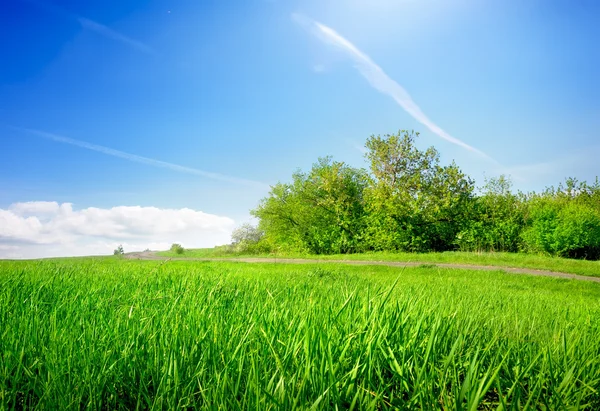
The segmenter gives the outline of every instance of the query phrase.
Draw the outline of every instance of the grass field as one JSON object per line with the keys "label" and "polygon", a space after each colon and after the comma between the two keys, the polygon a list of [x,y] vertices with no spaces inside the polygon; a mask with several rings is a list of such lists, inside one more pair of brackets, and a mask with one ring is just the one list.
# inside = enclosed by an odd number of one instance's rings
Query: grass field
{"label": "grass field", "polygon": [[245,264],[236,262],[136,261],[111,258],[0,262],[0,408],[79,409],[155,409],[188,408],[277,410],[308,409],[440,409],[463,410],[488,409],[600,409],[600,284],[502,273],[422,267],[401,269],[378,266]]}
{"label": "grass field", "polygon": [[579,260],[520,253],[460,252],[418,253],[401,253],[379,252],[355,254],[323,255],[297,254],[282,253],[278,254],[250,255],[230,253],[226,253],[214,248],[207,248],[203,249],[193,249],[185,250],[184,254],[179,254],[169,251],[161,251],[156,254],[164,257],[187,258],[233,258],[237,257],[300,258],[324,260],[352,260],[375,261],[391,261],[437,263],[481,265],[486,265],[502,267],[527,268],[584,275],[600,277],[600,261]]}

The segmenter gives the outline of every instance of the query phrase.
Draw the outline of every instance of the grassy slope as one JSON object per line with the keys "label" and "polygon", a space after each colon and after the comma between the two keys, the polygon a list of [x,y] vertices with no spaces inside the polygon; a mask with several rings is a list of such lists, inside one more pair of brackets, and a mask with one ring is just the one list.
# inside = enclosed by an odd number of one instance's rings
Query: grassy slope
{"label": "grassy slope", "polygon": [[0,336],[0,408],[15,408],[22,404],[55,410],[81,406],[92,408],[210,407],[228,409],[292,409],[316,404],[316,409],[354,406],[359,409],[420,408],[497,407],[502,401],[560,409],[570,406],[593,409],[600,404],[600,396],[591,389],[600,385],[600,284],[490,272],[428,268],[410,268],[250,264],[231,262],[172,262],[76,259],[0,263],[0,319],[4,327]]}
{"label": "grassy slope", "polygon": [[[446,252],[440,253],[388,253],[380,252],[374,253],[331,255],[278,254],[276,256],[281,258],[286,257],[325,260],[354,260],[377,261],[398,261],[407,262],[412,261],[434,263],[444,263],[486,265],[504,267],[527,268],[592,276],[600,276],[600,261],[592,261],[578,260],[527,254],[505,253]],[[206,249],[193,249],[187,250],[181,255],[169,251],[157,252],[159,256],[185,258],[232,258],[245,256],[250,257],[264,257],[275,258],[274,254],[260,255],[227,254],[208,248]]]}

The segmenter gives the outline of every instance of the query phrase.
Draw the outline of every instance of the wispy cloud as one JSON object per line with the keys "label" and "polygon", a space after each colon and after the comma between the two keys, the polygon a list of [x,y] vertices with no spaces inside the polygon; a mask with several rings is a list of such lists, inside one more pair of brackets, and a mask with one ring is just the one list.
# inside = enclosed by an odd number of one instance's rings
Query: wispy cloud
{"label": "wispy cloud", "polygon": [[312,66],[312,70],[317,73],[321,73],[325,71],[326,71],[326,69],[325,65],[321,64],[316,64]]}
{"label": "wispy cloud", "polygon": [[83,28],[97,33],[109,39],[117,41],[148,54],[156,54],[155,50],[146,44],[142,42],[129,37],[112,29],[107,26],[95,21],[70,12],[56,5],[46,1],[34,0],[23,0],[38,7],[42,8],[55,15],[67,20],[77,21]]}
{"label": "wispy cloud", "polygon": [[156,52],[149,46],[141,42],[126,36],[104,25],[84,17],[76,16],[77,21],[81,24],[82,27],[95,32],[107,38],[118,41],[138,50],[150,54],[156,54]]}
{"label": "wispy cloud", "polygon": [[200,176],[216,180],[245,185],[253,186],[263,188],[269,188],[267,184],[257,181],[239,178],[188,167],[145,157],[82,141],[38,130],[14,127],[14,129],[25,132],[57,142],[71,145],[93,151],[99,152],[107,155],[124,159],[130,161],[161,168],[169,169],[173,171]]}
{"label": "wispy cloud", "polygon": [[323,42],[342,50],[353,60],[357,69],[376,90],[393,98],[405,111],[439,137],[496,163],[494,159],[482,151],[449,134],[428,118],[403,87],[387,75],[380,66],[373,62],[369,56],[364,53],[348,40],[331,28],[308,17],[294,12],[292,16],[295,21]]}
{"label": "wispy cloud", "polygon": [[600,146],[596,145],[580,149],[572,150],[565,153],[560,157],[546,160],[541,162],[500,167],[496,170],[498,174],[504,174],[509,175],[514,178],[515,182],[522,183],[541,183],[545,185],[555,184],[561,181],[566,177],[581,176],[585,178],[593,179],[597,174],[597,159],[600,153]]}

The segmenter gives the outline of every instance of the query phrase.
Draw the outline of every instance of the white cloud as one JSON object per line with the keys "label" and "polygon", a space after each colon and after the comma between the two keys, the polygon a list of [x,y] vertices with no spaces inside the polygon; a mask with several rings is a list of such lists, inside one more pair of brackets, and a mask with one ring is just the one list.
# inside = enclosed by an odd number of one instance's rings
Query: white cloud
{"label": "white cloud", "polygon": [[91,207],[75,211],[71,203],[39,202],[12,203],[7,209],[0,209],[0,258],[29,258],[59,256],[111,254],[117,244],[122,244],[127,252],[146,249],[166,249],[171,243],[178,242],[189,248],[208,247],[229,242],[231,232],[234,226],[234,221],[227,217],[210,214],[186,208],[178,209],[161,209],[154,207],[120,206],[107,209]]}
{"label": "white cloud", "polygon": [[15,203],[10,206],[9,210],[16,214],[20,216],[27,216],[31,215],[40,216],[52,215],[57,214],[62,208],[70,207],[70,204],[66,203],[61,205],[55,202],[41,201],[32,201],[34,202]]}
{"label": "white cloud", "polygon": [[496,161],[484,152],[470,145],[459,139],[452,136],[428,118],[418,105],[414,102],[406,90],[399,84],[388,76],[369,56],[364,53],[348,40],[331,28],[325,25],[300,14],[296,13],[292,15],[293,19],[323,42],[339,49],[352,58],[357,69],[376,90],[393,98],[405,111],[439,137],[496,163]]}

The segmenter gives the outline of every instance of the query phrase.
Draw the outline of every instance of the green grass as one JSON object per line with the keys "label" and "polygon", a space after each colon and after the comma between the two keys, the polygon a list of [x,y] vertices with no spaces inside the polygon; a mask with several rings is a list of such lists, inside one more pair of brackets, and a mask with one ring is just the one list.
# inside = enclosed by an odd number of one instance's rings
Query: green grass
{"label": "green grass", "polygon": [[244,264],[235,262],[145,261],[73,259],[0,263],[0,408],[77,409],[138,409],[195,408],[218,409],[439,409],[600,409],[600,284],[502,273],[422,267],[401,269],[377,266]]}
{"label": "green grass", "polygon": [[284,253],[255,255],[228,253],[215,249],[204,248],[206,249],[194,249],[186,250],[184,254],[180,255],[167,251],[156,253],[160,256],[184,258],[237,258],[241,257],[292,258],[299,258],[323,260],[353,260],[376,261],[390,261],[457,264],[484,265],[503,267],[526,268],[600,277],[600,261],[579,260],[528,254],[523,253],[457,252],[423,253],[401,253],[379,252],[355,254],[319,255]]}
{"label": "green grass", "polygon": [[156,255],[164,257],[191,258],[217,258],[237,257],[243,254],[226,252],[220,250],[217,246],[216,248],[185,249],[183,254],[178,254],[172,251],[162,251],[156,252]]}

